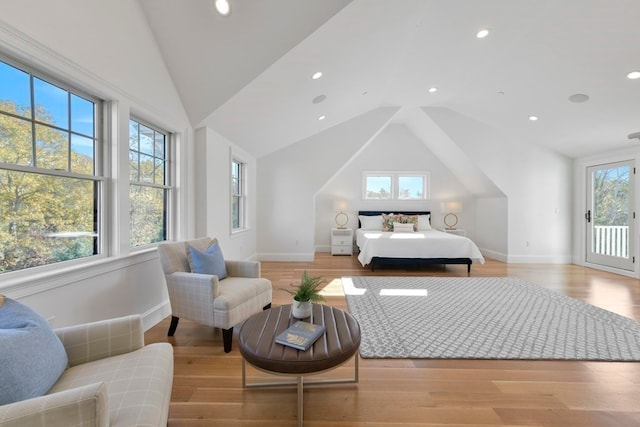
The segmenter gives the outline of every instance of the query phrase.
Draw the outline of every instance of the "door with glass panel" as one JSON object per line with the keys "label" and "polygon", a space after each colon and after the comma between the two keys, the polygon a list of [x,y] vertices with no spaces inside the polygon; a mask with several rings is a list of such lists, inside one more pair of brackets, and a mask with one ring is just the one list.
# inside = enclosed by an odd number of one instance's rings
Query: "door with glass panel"
{"label": "door with glass panel", "polygon": [[634,187],[635,167],[633,161],[624,161],[619,162],[587,167],[587,207],[585,215],[586,226],[586,262],[620,269],[633,270],[634,256],[633,235],[634,237]]}

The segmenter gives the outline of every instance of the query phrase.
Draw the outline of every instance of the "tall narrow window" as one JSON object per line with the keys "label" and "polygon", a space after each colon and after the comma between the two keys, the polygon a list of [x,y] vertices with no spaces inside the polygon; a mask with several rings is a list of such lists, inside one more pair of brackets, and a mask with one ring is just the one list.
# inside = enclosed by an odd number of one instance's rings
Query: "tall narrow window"
{"label": "tall narrow window", "polygon": [[0,273],[7,272],[92,256],[99,253],[100,211],[102,207],[99,198],[103,178],[100,174],[100,100],[43,75],[37,75],[26,67],[0,60]]}
{"label": "tall narrow window", "polygon": [[167,132],[152,127],[132,118],[129,123],[130,197],[130,245],[133,247],[160,242],[167,239],[168,209],[171,188],[168,181],[168,150],[169,140]]}
{"label": "tall narrow window", "polygon": [[246,228],[246,221],[245,217],[246,201],[245,179],[246,169],[246,164],[236,159],[232,160],[231,184],[232,188],[231,211],[231,225],[232,231],[237,231]]}

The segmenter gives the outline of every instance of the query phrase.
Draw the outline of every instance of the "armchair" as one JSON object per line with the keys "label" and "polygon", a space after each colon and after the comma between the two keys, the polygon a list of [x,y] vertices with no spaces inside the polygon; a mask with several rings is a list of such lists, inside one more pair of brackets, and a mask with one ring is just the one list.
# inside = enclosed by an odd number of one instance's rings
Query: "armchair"
{"label": "armchair", "polygon": [[272,286],[268,279],[260,277],[260,263],[255,261],[224,260],[227,277],[221,280],[217,275],[195,273],[191,271],[188,254],[190,246],[200,251],[204,251],[215,241],[207,237],[187,241],[167,242],[158,245],[158,253],[165,277],[172,311],[172,317],[167,336],[174,336],[180,317],[213,327],[222,329],[224,352],[231,352],[234,326],[262,310],[270,308],[272,297]]}

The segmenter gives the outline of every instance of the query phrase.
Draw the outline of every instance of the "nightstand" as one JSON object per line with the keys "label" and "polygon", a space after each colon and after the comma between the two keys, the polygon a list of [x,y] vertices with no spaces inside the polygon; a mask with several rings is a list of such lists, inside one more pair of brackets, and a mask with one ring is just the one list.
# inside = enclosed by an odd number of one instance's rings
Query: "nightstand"
{"label": "nightstand", "polygon": [[332,228],[331,233],[331,255],[347,255],[351,256],[353,253],[353,229],[349,228],[342,229],[338,228]]}
{"label": "nightstand", "polygon": [[461,236],[466,237],[466,231],[461,229],[444,229],[444,232]]}

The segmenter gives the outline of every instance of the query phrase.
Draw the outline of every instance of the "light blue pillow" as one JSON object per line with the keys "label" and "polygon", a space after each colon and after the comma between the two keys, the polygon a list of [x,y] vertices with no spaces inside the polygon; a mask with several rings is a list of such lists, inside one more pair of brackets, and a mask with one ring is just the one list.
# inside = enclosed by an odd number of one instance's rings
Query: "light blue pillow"
{"label": "light blue pillow", "polygon": [[65,348],[47,321],[29,307],[8,298],[0,296],[0,405],[8,404],[43,395],[55,384],[67,367],[68,361]]}
{"label": "light blue pillow", "polygon": [[189,263],[191,267],[191,271],[195,273],[215,275],[221,280],[227,277],[227,273],[223,255],[220,247],[216,239],[205,251],[201,251],[189,245]]}

